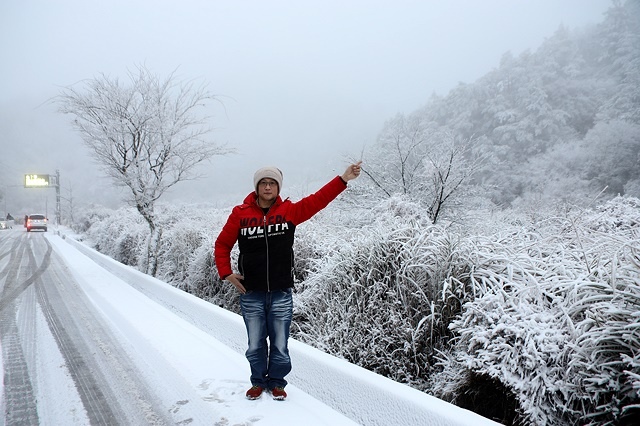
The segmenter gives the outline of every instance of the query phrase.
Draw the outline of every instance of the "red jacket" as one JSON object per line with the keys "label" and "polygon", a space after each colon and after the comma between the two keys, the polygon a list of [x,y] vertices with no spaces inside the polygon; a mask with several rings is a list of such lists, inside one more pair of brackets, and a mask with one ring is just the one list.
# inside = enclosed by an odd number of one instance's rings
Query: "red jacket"
{"label": "red jacket", "polygon": [[337,176],[318,191],[296,202],[292,202],[288,199],[283,201],[279,196],[266,214],[257,203],[257,194],[253,192],[247,196],[242,204],[234,207],[227,221],[216,240],[214,247],[214,256],[219,275],[223,279],[232,273],[230,253],[237,240],[239,249],[238,268],[239,274],[244,276],[243,284],[248,291],[272,291],[293,287],[293,268],[294,262],[293,245],[296,226],[309,219],[329,204],[347,187],[341,177]]}

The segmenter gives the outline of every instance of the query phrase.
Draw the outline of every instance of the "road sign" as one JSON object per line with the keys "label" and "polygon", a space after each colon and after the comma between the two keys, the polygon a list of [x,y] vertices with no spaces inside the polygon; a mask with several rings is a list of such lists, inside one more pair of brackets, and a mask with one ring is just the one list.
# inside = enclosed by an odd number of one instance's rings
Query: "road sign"
{"label": "road sign", "polygon": [[25,188],[44,187],[49,187],[50,183],[50,176],[47,174],[25,174],[24,186]]}

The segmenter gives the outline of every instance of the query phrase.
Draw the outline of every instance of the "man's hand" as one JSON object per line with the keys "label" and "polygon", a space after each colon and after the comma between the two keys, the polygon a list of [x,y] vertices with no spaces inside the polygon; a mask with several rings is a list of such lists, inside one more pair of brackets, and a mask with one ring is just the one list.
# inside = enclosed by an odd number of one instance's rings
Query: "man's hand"
{"label": "man's hand", "polygon": [[232,275],[228,275],[225,279],[233,284],[241,294],[245,294],[246,290],[241,281],[245,278],[241,275],[237,274],[230,274]]}
{"label": "man's hand", "polygon": [[361,169],[361,165],[362,161],[358,161],[358,162],[349,166],[346,170],[342,176],[342,179],[346,182],[355,179],[360,175]]}

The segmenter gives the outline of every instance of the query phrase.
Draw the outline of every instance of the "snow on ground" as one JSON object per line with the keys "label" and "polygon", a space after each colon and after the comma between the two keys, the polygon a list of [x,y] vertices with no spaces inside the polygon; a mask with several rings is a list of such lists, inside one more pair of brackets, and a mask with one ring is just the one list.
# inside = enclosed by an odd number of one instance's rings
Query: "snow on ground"
{"label": "snow on ground", "polygon": [[87,295],[106,318],[146,376],[159,389],[185,382],[192,393],[179,401],[163,401],[176,412],[184,412],[185,418],[211,418],[212,405],[220,424],[303,424],[307,426],[333,424],[392,425],[498,425],[492,421],[329,355],[292,339],[289,344],[294,369],[287,378],[290,383],[287,389],[289,396],[285,402],[274,401],[267,395],[256,401],[248,401],[243,394],[249,386],[249,367],[243,353],[246,348],[246,335],[241,317],[202,300],[113,260],[66,236],[48,235],[54,250],[63,257]]}
{"label": "snow on ground", "polygon": [[[58,425],[65,424],[69,426],[74,425],[89,425],[90,421],[83,407],[81,399],[75,389],[74,383],[67,369],[63,368],[65,361],[58,348],[55,340],[49,331],[49,327],[42,311],[38,305],[36,315],[36,323],[37,337],[33,342],[38,341],[38,351],[31,351],[32,354],[46,353],[47,357],[38,357],[37,362],[33,361],[31,365],[35,366],[37,371],[34,375],[38,380],[36,387],[41,395],[56,395],[56,398],[38,398],[39,410],[48,413],[48,417],[42,420],[41,424]],[[68,412],[68,407],[76,407]]]}

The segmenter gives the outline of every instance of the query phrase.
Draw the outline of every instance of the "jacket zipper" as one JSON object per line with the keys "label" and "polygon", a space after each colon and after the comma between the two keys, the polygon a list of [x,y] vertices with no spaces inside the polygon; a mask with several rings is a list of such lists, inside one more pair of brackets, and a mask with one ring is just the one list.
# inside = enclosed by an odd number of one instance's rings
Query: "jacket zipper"
{"label": "jacket zipper", "polygon": [[264,234],[266,249],[266,275],[267,291],[270,292],[269,266],[269,245],[267,235],[267,217],[268,211],[267,214],[264,214],[263,219],[263,226]]}

